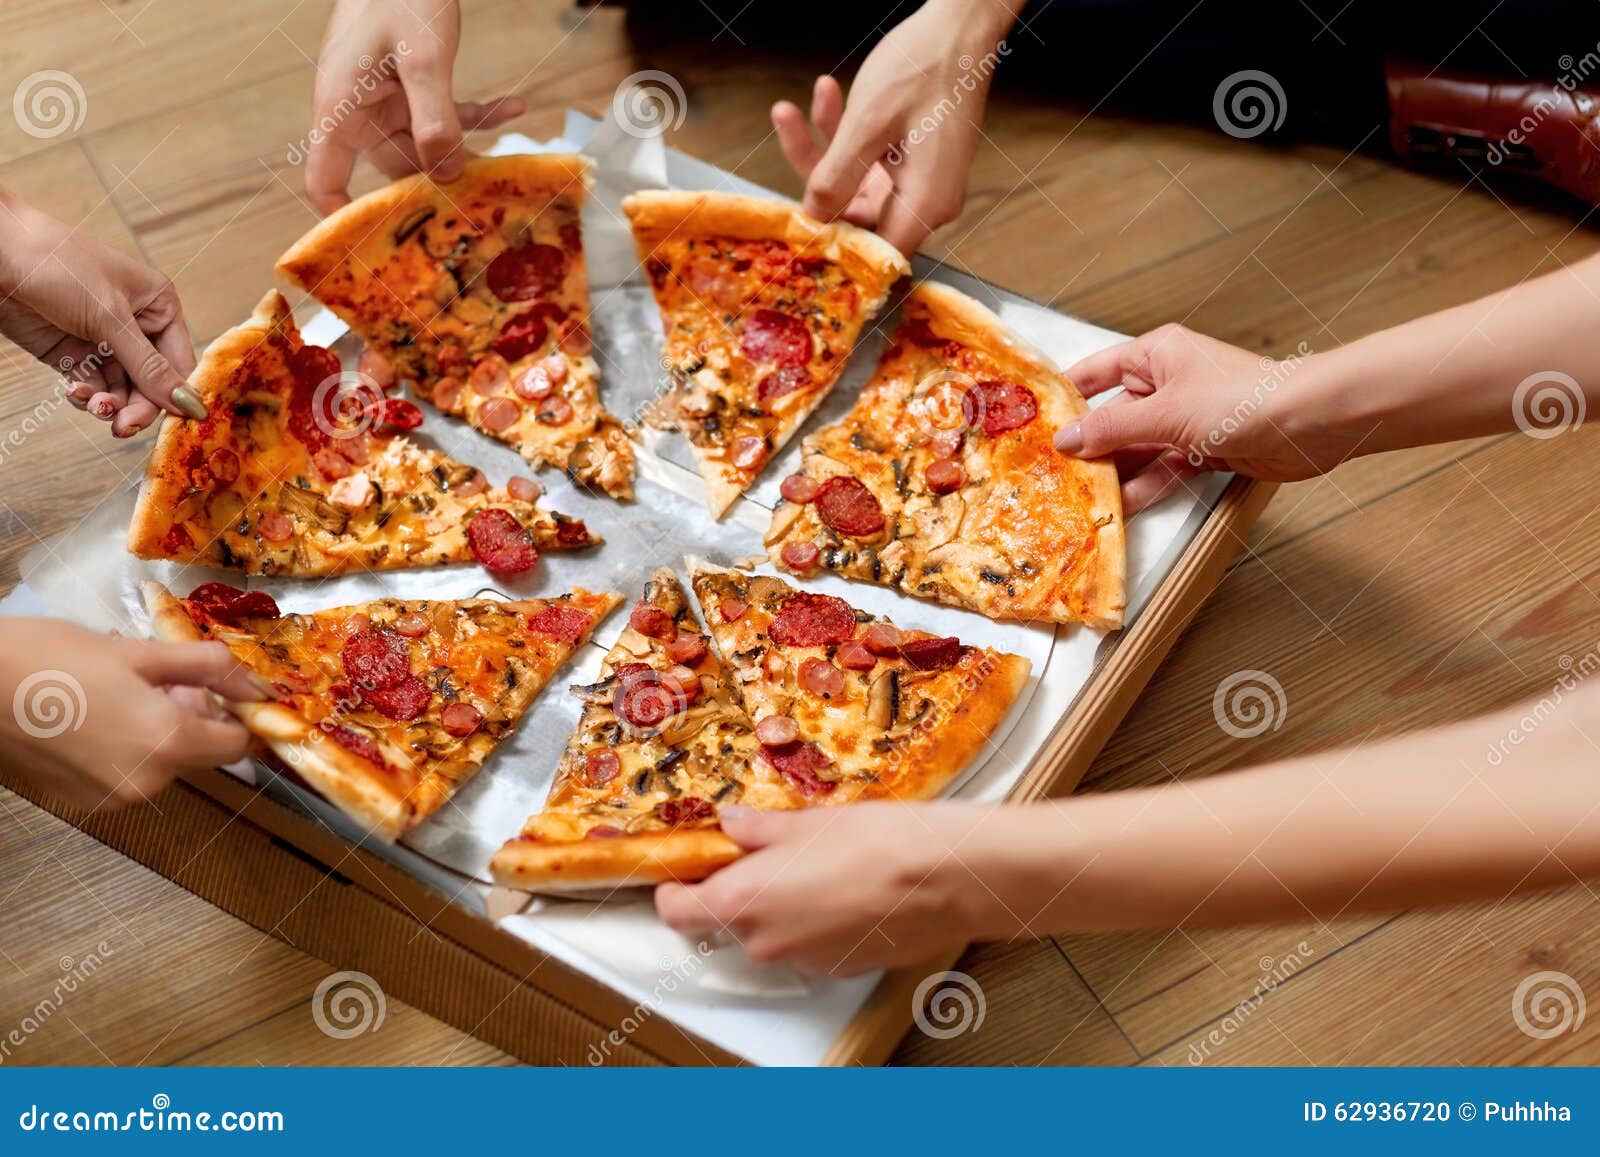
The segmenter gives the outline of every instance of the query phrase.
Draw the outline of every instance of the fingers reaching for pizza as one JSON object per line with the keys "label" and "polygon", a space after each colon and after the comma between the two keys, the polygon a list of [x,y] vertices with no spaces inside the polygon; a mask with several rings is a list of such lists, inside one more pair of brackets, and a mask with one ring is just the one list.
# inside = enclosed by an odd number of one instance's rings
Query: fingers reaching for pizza
{"label": "fingers reaching for pizza", "polygon": [[159,270],[72,229],[0,188],[0,332],[63,376],[68,402],[109,423],[115,437],[128,437],[149,425],[162,410],[189,417],[205,417],[205,408],[184,383],[196,362],[175,288]]}
{"label": "fingers reaching for pizza", "polygon": [[313,99],[313,132],[307,153],[306,189],[318,210],[326,215],[349,202],[347,188],[357,156],[365,155],[384,174],[395,179],[422,170],[443,181],[457,177],[468,154],[463,144],[463,131],[495,127],[525,111],[521,99],[507,96],[486,103],[458,102],[453,97],[453,64],[459,41],[460,17],[456,0],[412,0],[407,4],[383,5],[343,0],[334,9],[319,59]]}
{"label": "fingers reaching for pizza", "polygon": [[[1056,445],[1062,452],[1085,458],[1113,457],[1123,480],[1123,512],[1130,516],[1183,486],[1202,471],[1224,469],[1271,481],[1296,481],[1324,473],[1354,453],[1368,430],[1353,421],[1309,423],[1304,400],[1321,368],[1316,358],[1275,361],[1172,324],[1095,353],[1065,371],[1086,398],[1123,386],[1125,392],[1057,431]],[[1278,389],[1291,376],[1307,375],[1292,391]]]}
{"label": "fingers reaching for pizza", "polygon": [[14,617],[5,620],[6,652],[0,659],[0,691],[15,710],[0,714],[0,762],[54,795],[84,807],[118,806],[151,798],[179,774],[232,762],[246,755],[251,738],[241,723],[213,714],[209,692],[243,702],[265,699],[267,690],[219,643],[162,643],[105,636],[59,620]]}
{"label": "fingers reaching for pizza", "polygon": [[661,884],[654,895],[658,914],[667,925],[690,938],[729,935],[757,962],[786,964],[807,973],[853,976],[878,968],[920,962],[941,950],[994,931],[980,907],[989,894],[969,874],[962,856],[975,852],[994,809],[960,804],[861,803],[849,807],[770,811],[726,807],[721,814],[723,831],[748,853],[699,885]]}

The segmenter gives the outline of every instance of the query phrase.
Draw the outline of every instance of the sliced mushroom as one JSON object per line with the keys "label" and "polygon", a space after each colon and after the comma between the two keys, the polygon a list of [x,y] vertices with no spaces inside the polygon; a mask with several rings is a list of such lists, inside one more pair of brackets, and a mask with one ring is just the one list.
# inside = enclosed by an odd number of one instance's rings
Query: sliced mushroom
{"label": "sliced mushroom", "polygon": [[348,522],[348,515],[313,492],[293,485],[286,485],[279,491],[278,502],[284,513],[300,515],[333,534],[343,534]]}
{"label": "sliced mushroom", "polygon": [[888,731],[897,721],[899,706],[899,684],[900,672],[896,669],[890,668],[880,672],[873,680],[868,689],[866,713],[869,723],[880,731]]}

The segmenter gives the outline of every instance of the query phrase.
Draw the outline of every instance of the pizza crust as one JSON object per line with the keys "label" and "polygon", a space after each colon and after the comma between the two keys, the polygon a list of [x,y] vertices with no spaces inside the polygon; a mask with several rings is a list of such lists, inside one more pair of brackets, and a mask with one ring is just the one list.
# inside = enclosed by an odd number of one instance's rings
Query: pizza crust
{"label": "pizza crust", "polygon": [[491,859],[490,870],[496,883],[526,891],[559,893],[590,889],[650,885],[668,881],[697,882],[742,856],[742,848],[716,828],[677,830],[571,841],[542,841],[523,838],[510,841]]}

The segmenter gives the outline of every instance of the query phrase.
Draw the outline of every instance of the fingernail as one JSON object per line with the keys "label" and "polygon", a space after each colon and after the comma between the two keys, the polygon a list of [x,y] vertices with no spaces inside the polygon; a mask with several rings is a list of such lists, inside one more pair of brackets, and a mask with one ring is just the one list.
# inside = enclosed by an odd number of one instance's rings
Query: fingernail
{"label": "fingernail", "polygon": [[440,181],[451,181],[460,175],[464,162],[459,150],[452,152],[439,162],[434,171],[435,178]]}
{"label": "fingernail", "polygon": [[205,419],[208,415],[208,411],[198,397],[186,387],[180,387],[172,391],[171,397],[172,403],[187,416],[196,419]]}
{"label": "fingernail", "polygon": [[1080,421],[1073,421],[1056,433],[1054,441],[1056,449],[1062,452],[1075,455],[1081,452],[1083,447],[1083,439]]}
{"label": "fingernail", "polygon": [[251,685],[266,698],[272,698],[275,694],[275,690],[272,684],[262,677],[252,672],[246,672],[247,678]]}
{"label": "fingernail", "polygon": [[740,820],[753,814],[756,809],[743,805],[729,805],[720,809],[719,816],[723,819]]}

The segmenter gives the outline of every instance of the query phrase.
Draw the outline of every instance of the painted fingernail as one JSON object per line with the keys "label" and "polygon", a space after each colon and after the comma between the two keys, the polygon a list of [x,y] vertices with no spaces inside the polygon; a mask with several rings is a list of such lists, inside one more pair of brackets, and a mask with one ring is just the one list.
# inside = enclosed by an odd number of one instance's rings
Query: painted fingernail
{"label": "painted fingernail", "polygon": [[101,419],[110,419],[116,412],[116,406],[110,398],[102,398],[90,404],[90,410],[93,415]]}
{"label": "painted fingernail", "polygon": [[1083,447],[1083,440],[1080,421],[1073,421],[1056,433],[1054,443],[1057,449],[1068,454],[1079,454]]}
{"label": "painted fingernail", "polygon": [[197,419],[205,419],[208,415],[208,411],[198,397],[186,387],[180,387],[172,391],[171,398],[173,403],[187,416]]}

